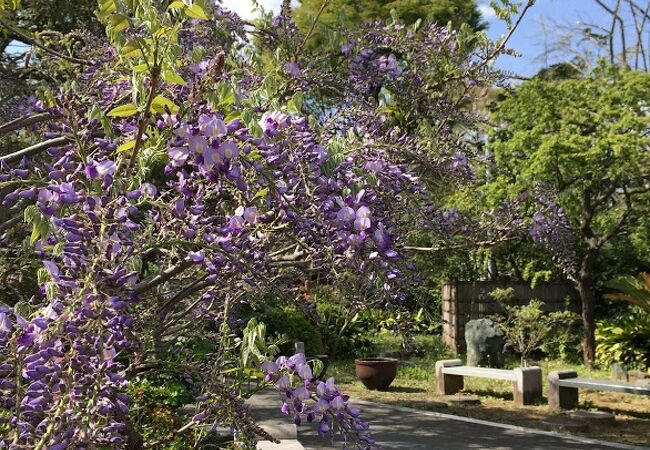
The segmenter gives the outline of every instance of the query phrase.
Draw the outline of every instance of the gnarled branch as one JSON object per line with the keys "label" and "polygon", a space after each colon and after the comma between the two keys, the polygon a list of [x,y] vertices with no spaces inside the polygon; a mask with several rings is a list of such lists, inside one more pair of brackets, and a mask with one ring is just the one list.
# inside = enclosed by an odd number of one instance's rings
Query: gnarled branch
{"label": "gnarled branch", "polygon": [[28,157],[37,154],[50,148],[66,144],[70,142],[71,138],[64,136],[52,139],[31,146],[26,148],[4,156],[0,156],[0,162],[13,162],[19,160],[24,157]]}
{"label": "gnarled branch", "polygon": [[44,122],[48,120],[57,118],[61,116],[60,114],[45,112],[47,113],[41,113],[30,115],[26,115],[13,120],[4,124],[0,125],[0,135],[3,135],[13,131],[21,129],[39,123]]}
{"label": "gnarled branch", "polygon": [[42,50],[51,55],[68,61],[76,64],[87,65],[94,65],[96,62],[81,59],[71,56],[63,54],[46,46],[34,39],[0,18],[0,26],[8,30],[17,36],[19,40],[32,45]]}

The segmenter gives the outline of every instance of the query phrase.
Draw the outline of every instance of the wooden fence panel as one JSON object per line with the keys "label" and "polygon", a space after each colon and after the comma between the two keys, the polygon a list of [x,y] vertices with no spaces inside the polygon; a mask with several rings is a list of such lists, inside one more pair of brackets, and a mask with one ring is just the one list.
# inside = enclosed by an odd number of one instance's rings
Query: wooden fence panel
{"label": "wooden fence panel", "polygon": [[524,305],[534,298],[544,302],[544,310],[550,312],[568,310],[579,311],[579,304],[577,292],[570,284],[560,282],[540,283],[533,288],[526,284],[501,281],[476,281],[474,282],[455,282],[447,283],[442,286],[442,302],[443,340],[452,350],[458,353],[465,353],[465,324],[470,320],[487,317],[504,312],[502,306],[490,297],[489,293],[498,288],[514,288],[514,300],[509,304],[516,305]]}

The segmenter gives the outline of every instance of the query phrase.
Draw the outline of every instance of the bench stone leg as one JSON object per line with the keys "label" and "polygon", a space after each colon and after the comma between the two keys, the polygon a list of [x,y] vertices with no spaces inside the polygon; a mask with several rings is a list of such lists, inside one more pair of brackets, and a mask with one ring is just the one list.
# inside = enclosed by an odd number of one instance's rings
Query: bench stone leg
{"label": "bench stone leg", "polygon": [[515,368],[514,371],[516,379],[513,383],[513,397],[515,402],[519,405],[529,405],[541,402],[542,398],[542,371],[540,367],[532,366],[533,367]]}
{"label": "bench stone leg", "polygon": [[579,401],[579,393],[577,388],[563,387],[559,386],[559,380],[564,379],[576,378],[578,374],[574,371],[570,371],[557,371],[551,372],[548,376],[548,391],[549,405],[553,410],[568,409],[573,409],[577,408]]}
{"label": "bench stone leg", "polygon": [[464,385],[463,380],[463,376],[457,375],[452,375],[444,374],[444,368],[447,367],[462,366],[463,362],[459,359],[452,360],[447,360],[437,361],[435,366],[436,372],[436,379],[437,389],[440,394],[447,395],[454,394],[463,389]]}

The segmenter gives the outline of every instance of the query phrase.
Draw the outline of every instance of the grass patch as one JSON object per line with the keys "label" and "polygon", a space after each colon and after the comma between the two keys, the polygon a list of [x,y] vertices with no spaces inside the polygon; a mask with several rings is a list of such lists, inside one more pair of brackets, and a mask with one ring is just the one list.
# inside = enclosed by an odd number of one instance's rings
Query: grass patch
{"label": "grass patch", "polygon": [[[420,336],[415,339],[421,346],[418,351],[419,356],[410,356],[401,362],[396,379],[387,391],[369,391],[356,379],[353,360],[343,360],[331,362],[327,374],[335,377],[342,390],[353,398],[440,412],[540,429],[540,419],[557,415],[549,409],[546,400],[546,380],[544,384],[544,402],[540,405],[521,407],[512,402],[512,385],[509,381],[474,378],[466,378],[464,392],[481,396],[481,406],[439,408],[440,399],[435,387],[435,362],[440,359],[452,357],[442,344],[439,336]],[[577,434],[589,437],[636,445],[648,445],[650,441],[650,398],[634,395],[580,390],[580,409],[610,411],[616,415],[616,424],[608,427],[592,427],[586,432]],[[563,369],[576,370],[579,375],[592,378],[609,379],[609,373],[604,370],[590,371],[579,365],[552,360],[536,362],[542,367],[544,380],[550,371]],[[376,339],[376,353],[399,348],[400,338],[379,335]],[[512,359],[506,368],[516,367],[517,361]]]}

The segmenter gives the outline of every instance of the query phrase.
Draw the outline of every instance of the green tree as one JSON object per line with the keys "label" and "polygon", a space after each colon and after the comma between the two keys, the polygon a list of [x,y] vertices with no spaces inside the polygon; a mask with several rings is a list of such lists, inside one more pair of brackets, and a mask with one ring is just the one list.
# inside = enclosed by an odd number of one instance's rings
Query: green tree
{"label": "green tree", "polygon": [[[315,30],[309,45],[321,45],[327,41],[326,35],[328,30],[334,29],[340,24],[350,29],[368,21],[380,19],[391,20],[391,10],[395,11],[397,18],[406,24],[411,24],[420,19],[433,21],[442,25],[451,22],[454,28],[458,28],[461,24],[466,23],[475,30],[484,30],[487,25],[483,20],[475,0],[331,0],[327,5],[318,18],[319,25]],[[305,32],[311,27],[325,0],[301,0],[299,5],[295,10],[293,16],[299,28]]]}
{"label": "green tree", "polygon": [[[64,33],[68,33],[74,30],[87,30],[92,29],[99,30],[99,25],[94,15],[94,11],[97,7],[97,0],[77,0],[73,1],[65,0],[13,0],[4,5],[0,3],[0,18],[10,22],[22,31],[33,32],[46,30]],[[4,28],[0,37],[0,49],[4,52],[9,43],[13,40],[21,41],[21,37]]]}
{"label": "green tree", "polygon": [[595,277],[599,270],[599,260],[604,246],[616,238],[622,238],[642,220],[650,186],[650,168],[647,163],[650,140],[648,133],[650,88],[650,77],[648,73],[623,70],[612,67],[598,67],[587,77],[551,81],[537,78],[522,84],[496,106],[493,118],[499,125],[491,134],[491,147],[496,160],[493,179],[488,188],[494,198],[503,199],[542,184],[553,187],[568,218],[576,241],[571,253],[574,272],[569,277],[574,283],[581,297],[584,333],[583,358],[586,365],[591,366],[594,360],[594,305],[596,301]]}

